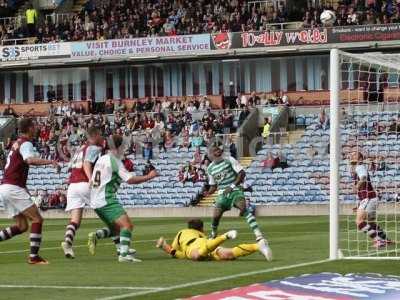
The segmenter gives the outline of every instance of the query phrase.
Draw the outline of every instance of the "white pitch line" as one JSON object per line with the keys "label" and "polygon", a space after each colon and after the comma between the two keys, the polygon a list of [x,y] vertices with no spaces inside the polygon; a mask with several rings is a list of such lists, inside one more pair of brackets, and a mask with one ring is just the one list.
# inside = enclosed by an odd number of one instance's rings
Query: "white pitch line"
{"label": "white pitch line", "polygon": [[75,289],[96,290],[119,290],[123,289],[128,290],[157,290],[160,288],[150,287],[118,287],[114,286],[110,287],[102,286],[59,286],[37,285],[0,285],[0,288],[19,288],[24,289],[28,288],[49,289]]}
{"label": "white pitch line", "polygon": [[320,264],[330,261],[329,259],[322,260],[316,261],[297,264],[287,266],[277,267],[270,269],[264,270],[260,270],[236,274],[227,276],[213,278],[205,280],[176,285],[168,287],[163,288],[159,288],[158,290],[151,291],[135,292],[119,295],[97,299],[100,300],[116,300],[129,298],[139,296],[151,294],[168,291],[206,284],[211,283],[248,276],[270,273],[278,271],[286,270],[296,268]]}
{"label": "white pitch line", "polygon": [[[23,253],[31,251],[28,249],[22,249],[24,250],[13,250],[0,252],[0,254],[8,254]],[[59,247],[48,247],[40,248],[40,251],[51,250],[56,250],[61,249],[60,245]],[[158,240],[136,240],[138,241],[133,240],[133,245],[136,243],[141,243],[154,242]],[[72,247],[76,248],[87,247],[87,244],[82,244],[84,245],[75,245]],[[104,243],[100,245],[114,245],[114,243]]]}

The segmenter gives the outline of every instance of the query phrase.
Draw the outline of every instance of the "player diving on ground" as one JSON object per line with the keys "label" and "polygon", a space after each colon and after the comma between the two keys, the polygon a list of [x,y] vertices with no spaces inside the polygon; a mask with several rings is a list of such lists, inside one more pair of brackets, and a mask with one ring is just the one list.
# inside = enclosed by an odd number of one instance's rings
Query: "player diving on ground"
{"label": "player diving on ground", "polygon": [[99,158],[95,165],[91,179],[92,187],[90,197],[90,205],[99,217],[107,226],[108,230],[103,229],[102,235],[99,235],[94,232],[90,233],[88,244],[90,253],[94,254],[98,238],[106,238],[115,235],[115,231],[119,231],[120,247],[119,262],[134,262],[139,260],[134,258],[133,254],[129,253],[132,236],[133,224],[122,206],[118,201],[116,197],[117,192],[122,181],[128,184],[139,184],[150,180],[157,176],[157,172],[153,169],[147,175],[141,176],[137,176],[127,171],[120,159],[124,151],[122,136],[114,134],[110,139],[108,143],[110,148],[109,152]]}
{"label": "player diving on ground", "polygon": [[223,144],[217,141],[212,144],[210,150],[210,156],[213,162],[207,167],[207,172],[209,180],[210,188],[204,195],[210,195],[217,191],[218,195],[215,204],[213,216],[211,237],[214,238],[217,236],[217,231],[221,217],[225,211],[229,211],[233,206],[240,210],[240,216],[244,217],[255,235],[257,243],[258,243],[260,252],[264,255],[267,260],[272,261],[272,252],[267,242],[261,231],[254,215],[247,207],[244,193],[241,184],[243,183],[245,176],[245,172],[242,166],[231,156],[223,157]]}
{"label": "player diving on ground", "polygon": [[250,244],[241,244],[232,248],[225,248],[220,246],[228,239],[235,239],[237,235],[237,230],[232,230],[227,232],[212,239],[207,239],[206,235],[204,234],[203,221],[199,219],[193,219],[188,222],[188,228],[178,232],[171,245],[162,237],[160,237],[156,244],[156,247],[161,249],[172,257],[180,259],[188,259],[196,261],[207,260],[233,260],[239,257],[246,256],[261,250],[257,243]]}

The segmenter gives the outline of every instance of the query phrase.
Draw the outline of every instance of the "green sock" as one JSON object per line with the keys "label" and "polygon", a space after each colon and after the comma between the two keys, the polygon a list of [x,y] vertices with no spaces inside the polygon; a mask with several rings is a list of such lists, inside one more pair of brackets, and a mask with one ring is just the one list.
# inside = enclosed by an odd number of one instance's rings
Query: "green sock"
{"label": "green sock", "polygon": [[130,247],[132,234],[131,231],[130,231],[126,229],[121,229],[120,232],[120,255],[122,256],[126,256],[128,253]]}
{"label": "green sock", "polygon": [[243,215],[245,218],[248,224],[255,235],[257,240],[261,238],[263,236],[260,229],[259,228],[258,224],[255,217],[251,212],[247,211],[246,211],[244,215]]}

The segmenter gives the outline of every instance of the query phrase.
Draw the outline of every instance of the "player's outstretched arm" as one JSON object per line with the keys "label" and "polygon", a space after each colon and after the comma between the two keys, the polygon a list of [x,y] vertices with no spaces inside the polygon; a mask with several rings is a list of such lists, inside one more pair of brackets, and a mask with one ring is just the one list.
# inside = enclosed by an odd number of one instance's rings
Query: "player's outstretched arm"
{"label": "player's outstretched arm", "polygon": [[31,157],[29,158],[28,158],[24,161],[29,165],[35,165],[39,166],[44,165],[53,165],[58,171],[60,168],[60,167],[57,161],[53,160],[42,159],[37,157]]}
{"label": "player's outstretched arm", "polygon": [[130,178],[126,181],[129,184],[138,184],[149,181],[150,180],[158,176],[158,174],[156,170],[151,170],[147,175],[141,176],[134,176]]}

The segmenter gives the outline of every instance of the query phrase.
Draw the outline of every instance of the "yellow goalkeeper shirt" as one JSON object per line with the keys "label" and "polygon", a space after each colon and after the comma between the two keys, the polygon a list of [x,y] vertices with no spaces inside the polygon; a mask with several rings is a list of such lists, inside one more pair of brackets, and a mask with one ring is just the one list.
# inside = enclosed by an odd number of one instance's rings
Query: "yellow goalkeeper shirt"
{"label": "yellow goalkeeper shirt", "polygon": [[206,238],[205,234],[197,230],[191,229],[184,229],[180,231],[179,231],[175,237],[173,243],[172,242],[172,247],[174,250],[181,251],[186,253],[186,251],[191,244],[198,238]]}

